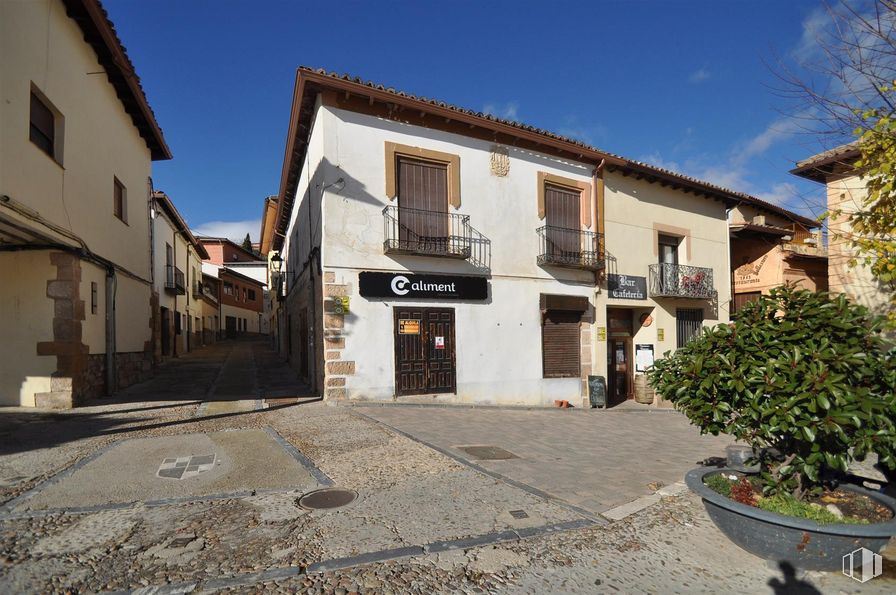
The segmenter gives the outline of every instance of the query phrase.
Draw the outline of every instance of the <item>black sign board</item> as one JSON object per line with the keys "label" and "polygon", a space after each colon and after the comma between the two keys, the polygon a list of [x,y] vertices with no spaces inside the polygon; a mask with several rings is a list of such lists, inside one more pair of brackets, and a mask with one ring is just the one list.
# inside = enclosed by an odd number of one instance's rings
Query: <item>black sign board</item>
{"label": "black sign board", "polygon": [[607,404],[606,393],[606,381],[604,376],[588,375],[589,403],[592,408],[597,407],[606,408]]}
{"label": "black sign board", "polygon": [[608,289],[610,298],[643,300],[647,300],[647,286],[646,277],[632,276],[630,275],[608,274]]}
{"label": "black sign board", "polygon": [[369,272],[360,272],[359,277],[359,285],[360,295],[366,297],[412,299],[473,300],[485,300],[488,295],[487,278],[481,277],[445,275]]}

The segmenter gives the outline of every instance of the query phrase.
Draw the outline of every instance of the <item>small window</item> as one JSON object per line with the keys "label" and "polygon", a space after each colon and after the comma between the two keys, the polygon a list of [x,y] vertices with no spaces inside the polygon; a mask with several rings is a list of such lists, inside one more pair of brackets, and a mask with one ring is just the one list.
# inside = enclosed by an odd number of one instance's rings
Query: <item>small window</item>
{"label": "small window", "polygon": [[677,348],[683,347],[692,340],[700,336],[703,326],[703,309],[676,309],[677,329]]}
{"label": "small window", "polygon": [[29,135],[31,141],[49,156],[61,164],[62,160],[61,143],[61,117],[46,99],[32,89],[30,97],[30,118]]}
{"label": "small window", "polygon": [[234,293],[234,289],[232,284],[228,282],[224,282],[223,287],[224,285],[224,293],[227,295],[231,295],[231,297]]}
{"label": "small window", "polygon": [[243,290],[243,302],[247,301],[247,291],[244,287]]}
{"label": "small window", "polygon": [[91,314],[97,314],[98,306],[98,286],[97,282],[91,282]]}
{"label": "small window", "polygon": [[248,297],[249,301],[255,301],[256,299],[256,293],[254,289],[249,289],[248,292]]}
{"label": "small window", "polygon": [[127,194],[125,186],[116,178],[114,178],[114,188],[113,192],[114,200],[114,215],[126,224],[127,222]]}
{"label": "small window", "polygon": [[542,337],[543,363],[543,378],[579,377],[581,373],[580,362],[580,327],[581,313],[576,311],[556,310],[547,310],[543,316]]}

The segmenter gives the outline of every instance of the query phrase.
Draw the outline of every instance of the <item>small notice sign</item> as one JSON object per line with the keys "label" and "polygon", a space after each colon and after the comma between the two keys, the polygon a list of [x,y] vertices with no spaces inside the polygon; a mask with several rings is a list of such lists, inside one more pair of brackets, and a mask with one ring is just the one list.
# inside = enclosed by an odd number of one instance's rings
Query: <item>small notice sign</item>
{"label": "small notice sign", "polygon": [[607,331],[606,327],[598,327],[597,330],[597,340],[600,341],[606,341],[607,337]]}
{"label": "small notice sign", "polygon": [[636,372],[644,372],[654,365],[654,346],[651,344],[637,344],[635,349],[636,355]]}
{"label": "small notice sign", "polygon": [[420,320],[412,319],[399,319],[399,334],[408,335],[420,335]]}
{"label": "small notice sign", "polygon": [[658,328],[657,331],[657,337],[658,341],[664,341],[664,329],[662,328]]}
{"label": "small notice sign", "polygon": [[435,339],[435,348],[438,349],[443,349],[445,348],[445,344],[444,337],[442,336],[436,336]]}
{"label": "small notice sign", "polygon": [[333,298],[334,306],[334,313],[339,314],[345,314],[349,313],[349,308],[350,300],[349,296],[337,296]]}

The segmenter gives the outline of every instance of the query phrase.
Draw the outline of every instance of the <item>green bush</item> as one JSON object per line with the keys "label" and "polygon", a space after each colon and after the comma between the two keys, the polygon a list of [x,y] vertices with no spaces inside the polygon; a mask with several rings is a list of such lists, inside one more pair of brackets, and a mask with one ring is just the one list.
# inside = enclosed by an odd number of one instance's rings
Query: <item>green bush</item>
{"label": "green bush", "polygon": [[[850,460],[863,460],[868,453],[877,453],[882,464],[896,469],[896,350],[887,347],[881,333],[883,319],[870,316],[866,308],[851,303],[844,297],[783,287],[744,307],[731,323],[704,330],[703,335],[672,354],[666,353],[648,373],[651,385],[705,433],[725,433],[752,446],[760,454],[761,478],[764,494],[786,492],[800,500],[819,489],[828,470],[845,471]],[[774,459],[766,454],[771,447],[779,452]]]}

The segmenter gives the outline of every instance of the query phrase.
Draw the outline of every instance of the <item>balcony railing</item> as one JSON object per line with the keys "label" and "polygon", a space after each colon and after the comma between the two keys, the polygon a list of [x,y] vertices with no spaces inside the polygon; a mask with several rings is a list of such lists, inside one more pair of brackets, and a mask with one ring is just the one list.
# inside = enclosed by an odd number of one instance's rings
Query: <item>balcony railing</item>
{"label": "balcony railing", "polygon": [[601,270],[605,266],[603,234],[554,226],[544,226],[537,229],[540,245],[537,261],[538,265],[549,265],[590,270]]}
{"label": "balcony railing", "polygon": [[183,271],[171,265],[166,265],[166,278],[165,289],[171,293],[179,295],[185,295],[186,293],[185,279]]}
{"label": "balcony railing", "polygon": [[388,206],[383,209],[385,238],[384,251],[388,254],[405,254],[466,259],[471,258],[473,239],[473,231],[469,222],[469,216],[456,213],[438,212],[393,206]]}
{"label": "balcony railing", "polygon": [[704,299],[712,299],[716,294],[713,284],[713,271],[709,268],[663,263],[650,265],[649,270],[650,293],[651,297],[670,297]]}

